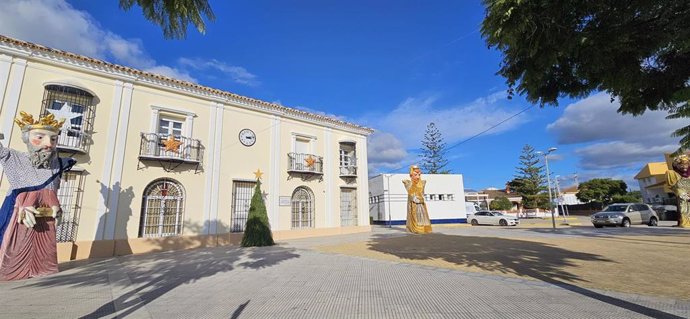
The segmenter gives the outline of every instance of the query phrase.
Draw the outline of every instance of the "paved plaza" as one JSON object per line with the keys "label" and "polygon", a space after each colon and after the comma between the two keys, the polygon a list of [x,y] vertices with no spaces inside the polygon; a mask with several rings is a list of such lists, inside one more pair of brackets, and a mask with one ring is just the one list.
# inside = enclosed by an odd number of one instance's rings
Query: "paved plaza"
{"label": "paved plaza", "polygon": [[[159,253],[75,262],[62,265],[60,273],[46,278],[0,283],[0,318],[622,318],[690,318],[690,300],[590,288],[567,276],[578,276],[572,271],[534,267],[526,279],[507,273],[502,276],[500,268],[519,259],[503,259],[503,264],[489,263],[487,254],[480,259],[465,258],[462,262],[495,267],[484,272],[422,264],[414,260],[437,259],[439,252],[415,250],[415,243],[434,237],[407,234],[400,228],[375,227],[371,233],[282,241],[277,246],[257,248],[222,247]],[[532,236],[543,239],[592,237],[587,228],[564,228],[555,233],[548,229],[452,226],[434,228],[434,235],[443,240],[460,242],[478,238],[520,242],[509,237]],[[371,249],[386,252],[375,244],[402,242],[411,246],[391,258],[368,257],[335,249],[365,242]],[[443,246],[441,251],[456,257],[444,259],[459,264],[458,251]],[[690,232],[671,230],[674,236],[690,236]],[[599,233],[603,240],[618,228]],[[548,270],[543,276],[535,272],[541,269]],[[670,230],[659,228],[664,235]],[[550,252],[568,254],[564,250]],[[642,233],[650,230],[639,228]]]}

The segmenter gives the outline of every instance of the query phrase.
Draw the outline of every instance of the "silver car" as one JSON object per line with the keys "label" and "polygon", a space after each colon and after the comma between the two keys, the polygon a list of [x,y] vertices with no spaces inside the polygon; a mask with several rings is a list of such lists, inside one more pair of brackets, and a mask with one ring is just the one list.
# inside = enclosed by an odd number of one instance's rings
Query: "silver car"
{"label": "silver car", "polygon": [[633,203],[616,203],[605,207],[603,211],[596,213],[591,216],[591,221],[596,228],[600,228],[604,226],[616,226],[629,227],[633,224],[645,224],[649,226],[657,226],[659,218],[656,212],[652,208],[645,204]]}

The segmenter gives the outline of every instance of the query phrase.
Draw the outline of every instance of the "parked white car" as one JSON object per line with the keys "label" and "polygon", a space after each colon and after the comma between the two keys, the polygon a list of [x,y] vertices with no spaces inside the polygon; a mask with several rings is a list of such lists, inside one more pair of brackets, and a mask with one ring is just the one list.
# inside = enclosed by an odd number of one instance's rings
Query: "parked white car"
{"label": "parked white car", "polygon": [[480,211],[468,216],[470,224],[474,226],[481,225],[486,225],[515,226],[519,224],[519,220],[515,217],[507,215],[497,211]]}

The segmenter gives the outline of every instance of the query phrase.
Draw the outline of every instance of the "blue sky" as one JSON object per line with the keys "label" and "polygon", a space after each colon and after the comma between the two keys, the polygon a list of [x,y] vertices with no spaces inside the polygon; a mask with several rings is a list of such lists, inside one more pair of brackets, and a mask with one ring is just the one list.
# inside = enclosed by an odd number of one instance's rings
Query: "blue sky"
{"label": "blue sky", "polygon": [[563,176],[562,186],[572,184],[575,173],[581,181],[597,177],[624,179],[632,189],[638,187],[632,178],[647,161],[663,161],[663,152],[676,150],[678,138],[668,136],[683,122],[664,120],[664,112],[648,112],[638,118],[615,113],[617,107],[604,92],[580,100],[562,99],[558,107],[533,107],[473,139],[465,140],[511,117],[530,106],[521,96],[507,100],[505,80],[496,75],[501,59],[500,52],[488,49],[478,31],[485,12],[479,1],[248,1],[210,1],[217,20],[208,24],[205,36],[190,28],[186,40],[164,40],[160,29],[143,18],[138,7],[126,12],[118,9],[118,1],[60,0],[16,0],[5,4],[0,16],[0,33],[9,36],[185,80],[286,106],[329,115],[377,129],[368,142],[370,173],[403,173],[410,164],[419,163],[418,152],[427,123],[435,121],[451,150],[447,154],[452,172],[463,174],[467,188],[501,187],[513,178],[522,146],[529,144],[540,150],[558,147],[548,164],[554,175]]}

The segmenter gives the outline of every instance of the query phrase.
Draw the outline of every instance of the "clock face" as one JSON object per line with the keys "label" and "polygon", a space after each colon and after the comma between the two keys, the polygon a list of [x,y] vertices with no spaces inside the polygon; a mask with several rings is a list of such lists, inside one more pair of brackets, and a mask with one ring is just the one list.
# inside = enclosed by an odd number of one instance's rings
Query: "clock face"
{"label": "clock face", "polygon": [[252,130],[248,129],[242,129],[239,133],[239,138],[241,143],[246,146],[252,146],[256,141],[256,136],[254,132]]}

